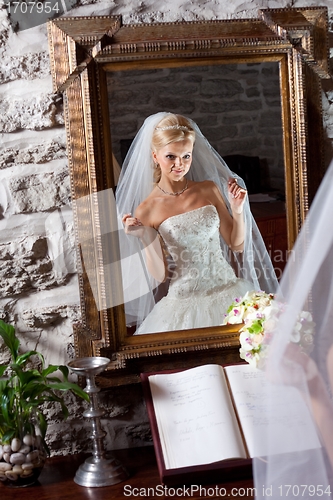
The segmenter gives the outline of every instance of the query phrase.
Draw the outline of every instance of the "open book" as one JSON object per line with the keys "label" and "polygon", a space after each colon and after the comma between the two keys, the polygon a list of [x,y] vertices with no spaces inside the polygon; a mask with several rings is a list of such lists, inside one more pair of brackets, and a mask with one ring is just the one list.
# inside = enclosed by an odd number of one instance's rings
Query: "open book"
{"label": "open book", "polygon": [[[142,379],[149,393],[147,405],[161,477],[165,478],[165,471],[211,464],[223,461],[238,459],[248,460],[256,456],[263,457],[268,454],[267,441],[263,438],[265,428],[268,424],[268,420],[265,394],[267,390],[277,392],[277,403],[279,387],[268,383],[263,372],[245,363],[223,367],[216,365],[205,365],[178,372],[150,374],[142,374]],[[288,398],[287,412],[285,406],[277,404],[273,411],[269,413],[271,419],[273,414],[277,433],[281,433],[281,447],[274,453],[284,453],[320,447],[320,443],[306,405],[290,419],[292,407],[300,408],[301,396],[295,388],[284,388],[284,402]],[[305,426],[307,441],[295,439],[297,426]]]}

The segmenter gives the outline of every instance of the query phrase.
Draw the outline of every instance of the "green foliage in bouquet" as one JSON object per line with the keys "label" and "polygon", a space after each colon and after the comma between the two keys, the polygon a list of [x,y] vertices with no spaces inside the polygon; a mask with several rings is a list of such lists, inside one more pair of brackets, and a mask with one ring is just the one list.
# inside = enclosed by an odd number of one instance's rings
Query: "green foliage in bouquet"
{"label": "green foliage in bouquet", "polygon": [[[69,391],[89,402],[89,395],[76,384],[68,381],[68,367],[60,365],[50,365],[46,367],[43,355],[36,351],[28,351],[20,354],[20,342],[15,333],[15,327],[0,320],[0,335],[11,356],[11,362],[7,365],[0,364],[0,442],[8,443],[14,438],[30,433],[31,415],[35,417],[39,426],[44,441],[47,428],[47,422],[43,413],[43,404],[47,402],[55,402],[60,404],[64,418],[68,417],[68,409],[61,394],[62,391]],[[37,368],[31,362],[32,358],[38,358]],[[61,378],[54,375],[57,371],[63,374]]]}
{"label": "green foliage in bouquet", "polygon": [[[240,349],[240,357],[255,367],[264,366],[264,361],[267,354],[267,349],[273,336],[281,314],[284,310],[286,305],[275,298],[274,294],[253,290],[246,293],[243,297],[237,298],[230,306],[227,311],[223,324],[243,324],[239,331]],[[298,344],[302,352],[309,354],[313,347],[313,338],[315,325],[311,314],[307,311],[301,311],[298,315],[289,341]]]}

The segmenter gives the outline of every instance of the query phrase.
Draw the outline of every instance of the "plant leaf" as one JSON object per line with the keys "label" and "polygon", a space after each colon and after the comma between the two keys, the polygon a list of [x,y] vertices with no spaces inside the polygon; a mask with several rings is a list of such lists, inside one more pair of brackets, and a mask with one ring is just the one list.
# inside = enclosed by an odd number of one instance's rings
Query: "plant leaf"
{"label": "plant leaf", "polygon": [[15,429],[10,429],[10,430],[4,433],[2,437],[2,439],[3,443],[10,443],[13,437],[15,437]]}
{"label": "plant leaf", "polygon": [[47,422],[42,412],[37,411],[36,413],[37,419],[38,417],[39,427],[44,441],[47,429]]}
{"label": "plant leaf", "polygon": [[69,390],[86,401],[90,401],[89,395],[81,388],[76,384],[75,383],[67,382],[62,382],[58,383],[52,383],[48,386],[55,390],[67,391]]}
{"label": "plant leaf", "polygon": [[21,367],[22,366],[20,366],[16,364],[12,364],[11,367],[13,371],[16,375],[22,385],[23,386],[27,384],[32,380],[36,381],[37,382],[43,382],[44,380],[39,371],[35,369],[23,371]]}
{"label": "plant leaf", "polygon": [[0,402],[1,412],[2,418],[5,423],[10,424],[11,420],[11,415],[10,408],[11,404],[10,403],[11,401],[10,388],[5,388],[9,390],[8,391],[4,391],[1,395]]}
{"label": "plant leaf", "polygon": [[42,375],[43,377],[47,377],[50,374],[55,372],[59,370],[59,366],[57,365],[49,365],[48,367],[42,370]]}
{"label": "plant leaf", "polygon": [[[39,422],[44,437],[48,424],[40,407],[46,402],[55,402],[60,404],[63,415],[66,419],[69,413],[63,397],[59,391],[69,391],[86,401],[90,400],[89,396],[79,385],[68,381],[69,369],[63,365],[51,365],[45,368],[44,356],[39,351],[31,350],[19,355],[20,342],[16,336],[14,327],[0,320],[0,335],[11,354],[11,365],[0,365],[0,438],[9,441],[16,435],[23,422],[25,429],[29,424],[29,419],[31,412],[35,414]],[[26,364],[34,355],[41,361],[36,368],[27,369]],[[6,378],[1,378],[8,368],[10,375]],[[52,376],[58,369],[62,376]]]}
{"label": "plant leaf", "polygon": [[10,351],[13,361],[15,362],[18,355],[18,351],[20,343],[18,339],[15,335],[15,328],[11,325],[6,323],[2,320],[0,320],[0,335],[3,339],[5,344],[8,348]]}
{"label": "plant leaf", "polygon": [[27,360],[31,357],[35,355],[39,357],[44,365],[44,356],[40,353],[36,351],[29,351],[25,353],[20,355],[16,358],[16,364],[20,365],[20,366],[26,363]]}
{"label": "plant leaf", "polygon": [[252,324],[248,329],[249,332],[255,334],[261,333],[263,329],[262,322],[262,320],[254,320]]}
{"label": "plant leaf", "polygon": [[8,367],[7,365],[0,365],[0,376],[1,378]]}
{"label": "plant leaf", "polygon": [[63,365],[59,365],[58,368],[60,370],[64,377],[67,382],[68,378],[69,371],[68,367]]}

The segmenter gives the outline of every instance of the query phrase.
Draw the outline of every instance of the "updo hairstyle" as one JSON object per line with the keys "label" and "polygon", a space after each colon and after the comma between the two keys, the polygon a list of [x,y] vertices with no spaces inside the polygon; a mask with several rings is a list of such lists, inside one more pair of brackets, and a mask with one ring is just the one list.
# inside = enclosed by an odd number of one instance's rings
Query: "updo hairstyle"
{"label": "updo hairstyle", "polygon": [[[193,145],[195,141],[195,132],[187,118],[181,115],[173,114],[169,114],[158,123],[153,132],[151,144],[152,152],[156,152],[167,145],[171,143],[177,142],[190,139]],[[161,171],[159,165],[154,164],[154,183],[159,183],[161,176]]]}

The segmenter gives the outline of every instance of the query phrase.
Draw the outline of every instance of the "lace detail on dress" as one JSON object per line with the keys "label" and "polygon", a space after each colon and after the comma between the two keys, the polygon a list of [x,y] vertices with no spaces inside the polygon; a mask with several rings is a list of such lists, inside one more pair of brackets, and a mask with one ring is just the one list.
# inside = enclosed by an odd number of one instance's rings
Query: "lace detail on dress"
{"label": "lace detail on dress", "polygon": [[136,334],[150,333],[213,326],[222,324],[226,310],[235,298],[243,295],[254,287],[251,283],[237,278],[233,270],[222,254],[219,229],[220,221],[216,208],[212,205],[207,205],[194,210],[170,217],[161,223],[158,230],[160,235],[171,258],[169,268],[172,274],[168,294],[157,303],[138,329]]}
{"label": "lace detail on dress", "polygon": [[187,297],[191,294],[210,295],[222,286],[237,280],[236,275],[222,254],[220,243],[219,225],[220,221],[216,208],[211,204],[191,211],[168,218],[159,226],[159,232],[172,259],[171,268],[172,274],[168,296],[176,298],[182,298]]}

